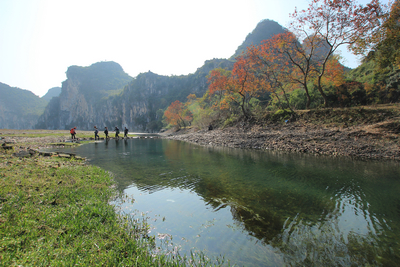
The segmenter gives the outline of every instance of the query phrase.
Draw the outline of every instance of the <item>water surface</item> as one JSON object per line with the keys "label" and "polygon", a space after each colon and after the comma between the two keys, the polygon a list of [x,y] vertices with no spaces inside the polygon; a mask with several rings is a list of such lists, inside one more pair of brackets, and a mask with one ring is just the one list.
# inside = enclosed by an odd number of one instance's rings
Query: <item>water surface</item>
{"label": "water surface", "polygon": [[394,162],[366,161],[308,155],[277,153],[279,152],[203,147],[177,141],[156,139],[132,139],[89,144],[71,150],[89,159],[91,163],[110,171],[114,174],[119,188],[135,199],[134,203],[123,203],[123,210],[134,217],[145,213],[153,227],[151,234],[159,240],[170,234],[174,246],[179,246],[181,255],[192,250],[205,251],[208,256],[224,255],[233,264],[249,266],[281,266],[285,265],[330,266],[373,265],[396,266],[400,260],[400,177],[399,164]]}

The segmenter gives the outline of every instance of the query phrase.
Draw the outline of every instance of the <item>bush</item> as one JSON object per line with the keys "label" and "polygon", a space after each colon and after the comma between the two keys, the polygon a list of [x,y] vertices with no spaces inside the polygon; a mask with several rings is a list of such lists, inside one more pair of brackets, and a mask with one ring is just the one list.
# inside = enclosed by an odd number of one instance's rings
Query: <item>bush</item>
{"label": "bush", "polygon": [[295,113],[288,109],[279,109],[273,114],[271,119],[274,121],[278,121],[282,122],[290,119],[294,114]]}

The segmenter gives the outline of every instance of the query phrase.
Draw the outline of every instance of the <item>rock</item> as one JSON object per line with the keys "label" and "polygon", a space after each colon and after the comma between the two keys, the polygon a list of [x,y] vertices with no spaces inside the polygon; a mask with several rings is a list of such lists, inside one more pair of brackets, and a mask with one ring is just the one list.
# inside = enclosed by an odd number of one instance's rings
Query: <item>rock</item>
{"label": "rock", "polygon": [[15,156],[13,157],[18,157],[22,158],[29,157],[32,155],[27,151],[20,151],[11,155]]}
{"label": "rock", "polygon": [[39,155],[46,156],[53,156],[57,154],[54,152],[39,152]]}

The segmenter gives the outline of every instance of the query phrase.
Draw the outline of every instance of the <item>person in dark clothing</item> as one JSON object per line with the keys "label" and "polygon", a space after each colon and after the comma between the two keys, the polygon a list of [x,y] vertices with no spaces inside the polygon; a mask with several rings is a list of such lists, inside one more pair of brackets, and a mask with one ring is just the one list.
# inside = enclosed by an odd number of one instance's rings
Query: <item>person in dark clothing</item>
{"label": "person in dark clothing", "polygon": [[95,136],[95,140],[99,140],[99,137],[98,132],[99,132],[96,126],[94,126],[95,131],[94,132]]}
{"label": "person in dark clothing", "polygon": [[129,137],[127,136],[128,132],[128,130],[125,126],[124,133],[124,138],[125,138]]}
{"label": "person in dark clothing", "polygon": [[108,129],[106,126],[105,129],[104,133],[106,136],[106,141],[109,137],[108,136]]}
{"label": "person in dark clothing", "polygon": [[118,139],[119,139],[119,133],[120,131],[118,127],[116,125],[115,127],[115,138]]}

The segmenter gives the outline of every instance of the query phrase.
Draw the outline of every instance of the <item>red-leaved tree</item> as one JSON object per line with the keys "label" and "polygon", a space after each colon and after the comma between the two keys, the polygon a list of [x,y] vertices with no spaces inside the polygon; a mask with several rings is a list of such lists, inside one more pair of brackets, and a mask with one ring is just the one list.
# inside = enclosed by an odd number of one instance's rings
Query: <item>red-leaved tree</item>
{"label": "red-leaved tree", "polygon": [[235,103],[240,107],[244,117],[248,118],[250,114],[248,108],[249,101],[255,96],[259,94],[264,88],[264,82],[254,71],[247,56],[241,56],[237,58],[232,71],[231,72],[221,69],[216,69],[211,71],[208,79],[209,85],[209,93],[214,94],[218,93],[221,97],[221,107],[225,108],[227,103]]}
{"label": "red-leaved tree", "polygon": [[325,107],[328,105],[327,97],[323,89],[322,83],[322,79],[325,74],[328,61],[341,45],[348,45],[349,49],[357,53],[360,41],[366,39],[380,28],[386,12],[385,9],[378,0],[373,0],[365,6],[360,5],[354,0],[312,0],[307,10],[297,11],[290,15],[293,19],[291,25],[291,29],[299,40],[305,40],[304,44],[304,51],[315,51],[322,48],[319,53],[315,53],[312,59],[318,66],[315,70],[317,77],[317,87],[324,100]]}
{"label": "red-leaved tree", "polygon": [[187,126],[185,125],[192,120],[192,116],[191,112],[187,109],[185,107],[179,100],[174,101],[176,102],[171,103],[171,104],[166,110],[164,113],[165,121],[166,119],[167,123],[173,126],[183,127]]}

